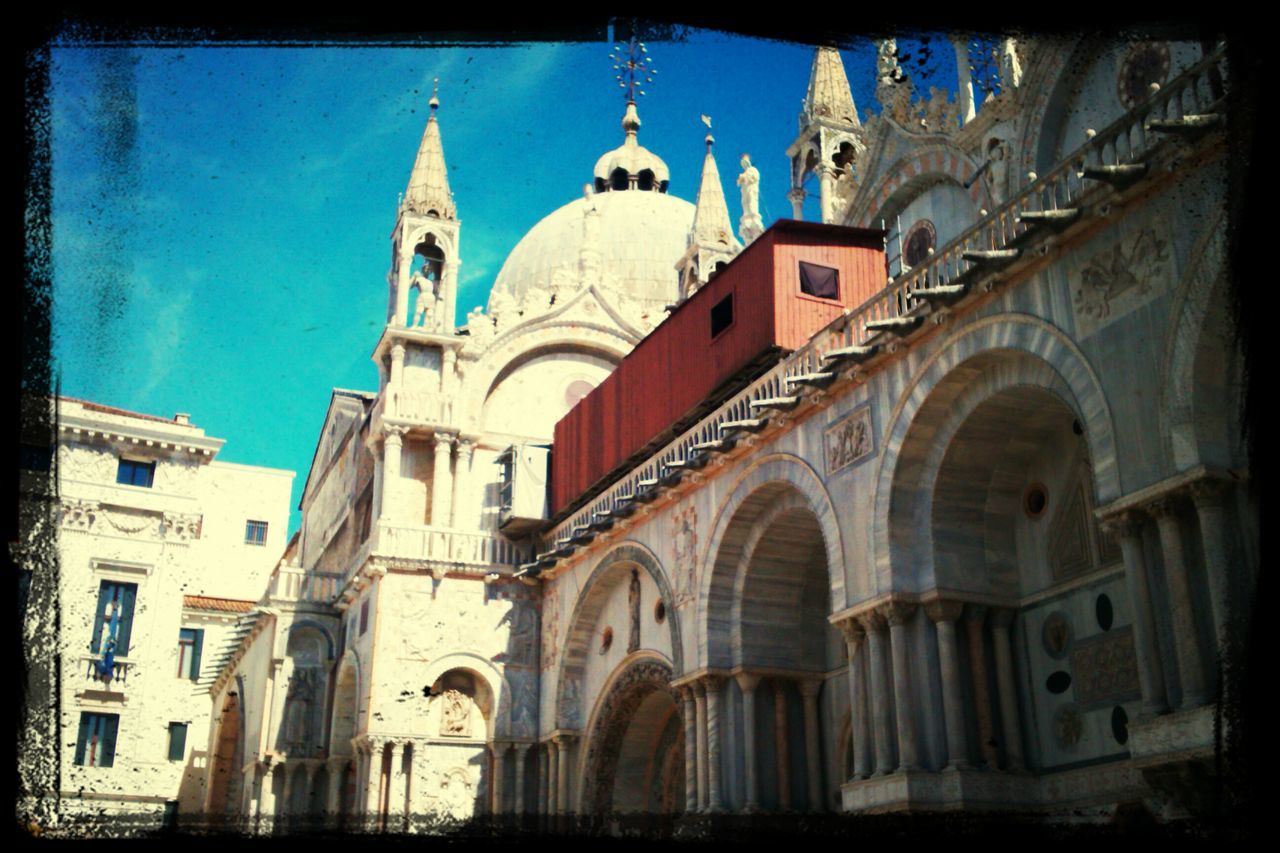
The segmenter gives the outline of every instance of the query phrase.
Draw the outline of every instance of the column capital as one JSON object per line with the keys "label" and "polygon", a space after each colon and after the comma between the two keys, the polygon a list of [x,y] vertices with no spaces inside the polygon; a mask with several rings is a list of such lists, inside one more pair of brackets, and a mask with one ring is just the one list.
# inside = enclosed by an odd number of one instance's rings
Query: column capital
{"label": "column capital", "polygon": [[924,604],[923,608],[929,619],[935,623],[944,622],[956,622],[961,616],[964,609],[964,603],[954,600],[934,599]]}
{"label": "column capital", "polygon": [[433,436],[435,443],[435,452],[438,454],[451,450],[451,446],[455,438],[452,434],[445,432],[434,432]]}
{"label": "column capital", "polygon": [[882,605],[878,608],[883,614],[891,627],[897,627],[905,624],[915,612],[917,605],[911,602],[897,601],[892,601]]}
{"label": "column capital", "polygon": [[401,445],[403,438],[410,430],[407,426],[400,425],[384,424],[382,430],[384,441],[395,446]]}
{"label": "column capital", "polygon": [[571,733],[557,733],[550,739],[554,742],[562,749],[569,747],[572,745],[577,736]]}
{"label": "column capital", "polygon": [[702,676],[697,683],[699,687],[710,693],[711,691],[718,690],[723,683],[725,677],[719,674],[709,673]]}
{"label": "column capital", "polygon": [[1147,518],[1146,514],[1138,510],[1127,510],[1104,519],[1101,523],[1104,532],[1118,535],[1122,538],[1134,537],[1139,536]]}
{"label": "column capital", "polygon": [[400,342],[397,342],[392,345],[390,352],[393,359],[402,360],[405,356],[406,352],[406,348],[404,344]]}
{"label": "column capital", "polygon": [[980,605],[972,603],[966,603],[964,610],[964,618],[967,622],[979,626],[984,622],[989,608],[984,605]]}
{"label": "column capital", "polygon": [[740,688],[745,692],[752,692],[758,687],[761,677],[757,675],[745,672],[739,672],[734,677]]}
{"label": "column capital", "polygon": [[521,756],[525,755],[534,744],[527,742],[514,742],[512,745],[518,754]]}
{"label": "column capital", "polygon": [[473,438],[468,438],[458,437],[457,442],[459,453],[468,456],[472,455],[478,444],[477,440]]}
{"label": "column capital", "polygon": [[820,691],[823,684],[823,679],[819,678],[802,678],[796,680],[797,685],[803,697],[816,697]]}
{"label": "column capital", "polygon": [[859,646],[865,637],[865,630],[862,625],[856,617],[849,617],[836,623],[837,628],[841,631],[846,643],[854,650]]}
{"label": "column capital", "polygon": [[1176,492],[1170,492],[1148,502],[1145,507],[1158,522],[1175,516],[1182,503],[1181,495]]}
{"label": "column capital", "polygon": [[990,607],[991,624],[993,628],[1003,629],[1007,629],[1012,625],[1017,612],[1015,608],[1009,607]]}
{"label": "column capital", "polygon": [[879,607],[875,609],[866,611],[857,617],[865,633],[869,635],[883,631],[887,624],[885,615]]}
{"label": "column capital", "polygon": [[1228,485],[1225,481],[1213,478],[1206,478],[1193,482],[1189,488],[1190,495],[1197,509],[1211,507],[1222,506],[1225,502],[1228,489]]}
{"label": "column capital", "polygon": [[404,741],[400,740],[391,740],[389,743],[391,747],[393,757],[396,756],[402,755],[406,745]]}

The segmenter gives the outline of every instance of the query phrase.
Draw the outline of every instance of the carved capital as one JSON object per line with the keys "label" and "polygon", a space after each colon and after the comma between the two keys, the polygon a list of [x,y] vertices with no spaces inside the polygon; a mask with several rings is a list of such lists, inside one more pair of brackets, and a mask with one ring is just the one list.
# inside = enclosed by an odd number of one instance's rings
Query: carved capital
{"label": "carved capital", "polygon": [[562,751],[570,747],[576,739],[576,735],[569,733],[555,734],[552,739]]}
{"label": "carved capital", "polygon": [[403,362],[406,352],[405,344],[397,343],[391,347],[391,356],[393,361]]}
{"label": "carved capital", "polygon": [[1168,518],[1176,517],[1176,514],[1182,503],[1181,496],[1176,493],[1170,493],[1150,501],[1145,507],[1158,522]]}
{"label": "carved capital", "polygon": [[71,499],[63,499],[60,506],[61,522],[66,527],[78,529],[89,529],[95,521],[100,510],[100,504],[93,501],[82,501]]}
{"label": "carved capital", "polygon": [[914,603],[898,601],[893,601],[878,607],[891,627],[904,626],[914,613],[917,607]]}
{"label": "carved capital", "polygon": [[986,606],[969,603],[965,605],[964,619],[972,625],[980,627],[985,620],[988,608]]}
{"label": "carved capital", "polygon": [[865,629],[855,616],[841,621],[837,625],[841,632],[850,651],[856,651],[865,638]]}
{"label": "carved capital", "polygon": [[401,446],[403,438],[409,431],[408,427],[400,425],[392,425],[384,424],[382,428],[384,441],[390,446],[395,447]]}
{"label": "carved capital", "polygon": [[744,693],[749,693],[754,691],[758,686],[761,679],[758,675],[743,672],[736,674],[735,679]]}
{"label": "carved capital", "polygon": [[935,623],[944,622],[956,622],[961,616],[964,609],[963,601],[936,599],[924,604],[924,610],[929,619]]}
{"label": "carved capital", "polygon": [[470,460],[477,446],[477,442],[473,439],[468,439],[458,438],[458,448],[459,456],[466,460]]}
{"label": "carved capital", "polygon": [[823,683],[822,679],[818,678],[805,678],[797,681],[797,685],[802,695],[806,697],[816,697],[820,691]]}
{"label": "carved capital", "polygon": [[882,632],[885,628],[887,623],[884,615],[879,608],[867,611],[861,614],[857,617],[865,633],[869,635]]}
{"label": "carved capital", "polygon": [[1228,491],[1228,484],[1222,480],[1210,478],[1205,478],[1192,483],[1189,489],[1191,497],[1197,509],[1224,506]]}
{"label": "carved capital", "polygon": [[724,676],[717,674],[706,674],[699,680],[699,686],[705,689],[706,693],[712,693],[719,690],[724,680]]}
{"label": "carved capital", "polygon": [[1000,629],[1007,629],[1012,625],[1017,612],[1015,608],[1007,607],[992,607],[990,610],[991,624],[993,628]]}
{"label": "carved capital", "polygon": [[495,740],[486,745],[497,760],[503,758],[510,746],[507,741]]}
{"label": "carved capital", "polygon": [[453,441],[455,440],[453,435],[445,432],[434,432],[433,436],[435,443],[435,453],[439,455],[450,452]]}
{"label": "carved capital", "polygon": [[1128,510],[1117,514],[1108,518],[1101,523],[1104,533],[1118,536],[1121,540],[1139,536],[1146,522],[1146,515],[1140,511]]}

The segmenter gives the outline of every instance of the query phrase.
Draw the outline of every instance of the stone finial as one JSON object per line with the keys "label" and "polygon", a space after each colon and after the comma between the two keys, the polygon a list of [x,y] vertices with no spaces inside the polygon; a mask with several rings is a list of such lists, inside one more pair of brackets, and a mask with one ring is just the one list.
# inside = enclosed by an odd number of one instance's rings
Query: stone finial
{"label": "stone finial", "polygon": [[443,219],[456,220],[456,212],[449,186],[441,137],[436,115],[439,104],[437,92],[433,90],[433,95],[429,102],[431,110],[402,202],[402,208],[419,213],[431,212]]}

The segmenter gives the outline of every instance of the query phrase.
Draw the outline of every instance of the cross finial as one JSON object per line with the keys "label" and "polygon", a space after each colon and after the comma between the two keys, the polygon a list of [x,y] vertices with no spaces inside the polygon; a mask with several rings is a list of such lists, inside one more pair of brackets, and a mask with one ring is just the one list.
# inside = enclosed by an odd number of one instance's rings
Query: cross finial
{"label": "cross finial", "polygon": [[438,95],[438,88],[439,78],[435,77],[433,80],[433,91],[431,99],[429,101],[429,106],[433,111],[438,108],[439,104]]}
{"label": "cross finial", "polygon": [[656,72],[647,56],[647,47],[642,43],[632,38],[625,47],[618,45],[610,56],[614,63],[614,68],[618,73],[616,77],[620,87],[624,89],[627,101],[632,102],[639,95],[645,94],[641,86],[652,82]]}

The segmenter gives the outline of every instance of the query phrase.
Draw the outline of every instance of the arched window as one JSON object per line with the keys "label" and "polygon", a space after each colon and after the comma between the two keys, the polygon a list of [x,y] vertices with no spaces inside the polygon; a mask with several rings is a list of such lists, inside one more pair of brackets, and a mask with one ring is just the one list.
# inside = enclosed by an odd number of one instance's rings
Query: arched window
{"label": "arched window", "polygon": [[629,175],[625,169],[619,167],[612,172],[611,177],[611,188],[614,190],[626,190],[629,186]]}
{"label": "arched window", "polygon": [[654,187],[654,174],[652,170],[646,169],[640,172],[638,176],[638,189],[646,191],[651,191]]}

